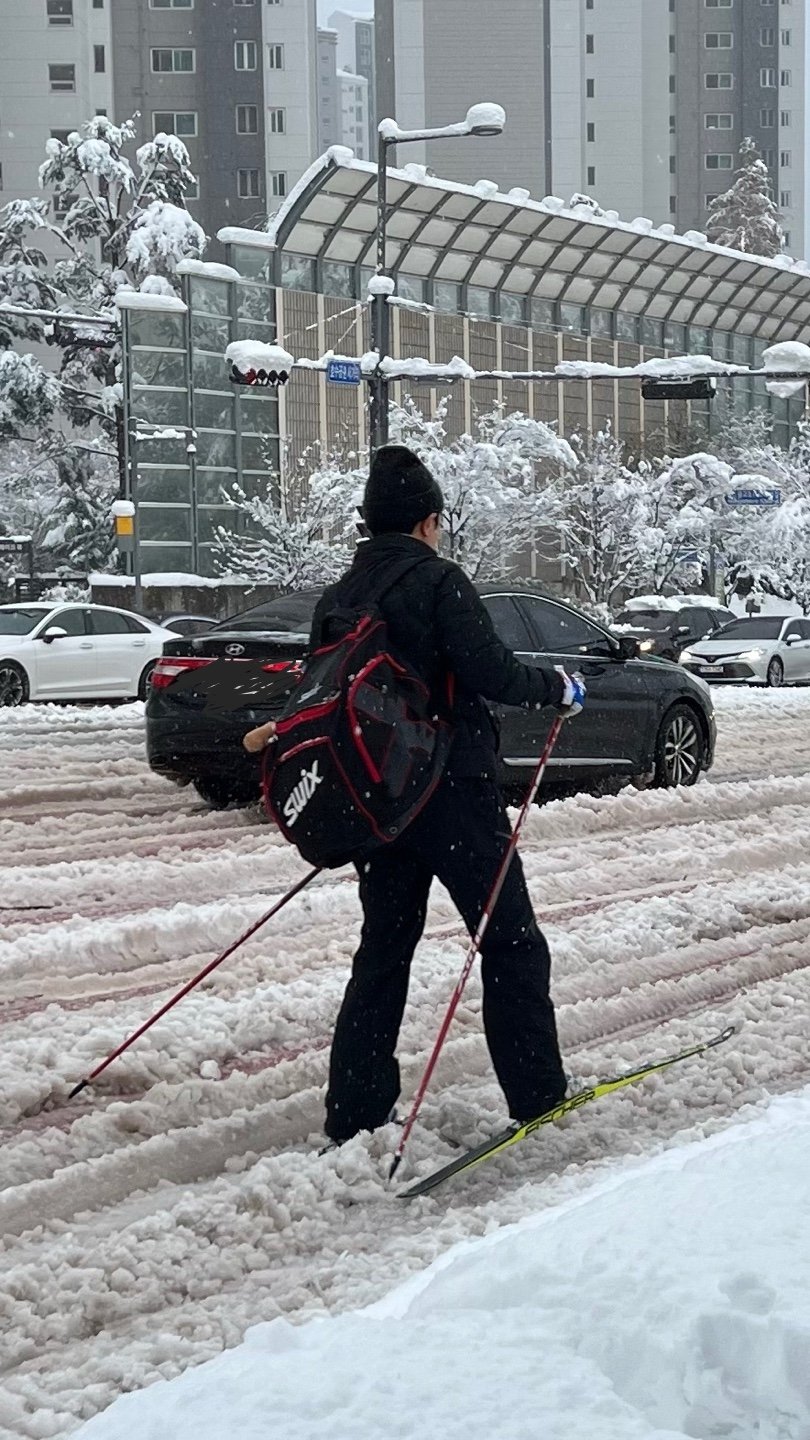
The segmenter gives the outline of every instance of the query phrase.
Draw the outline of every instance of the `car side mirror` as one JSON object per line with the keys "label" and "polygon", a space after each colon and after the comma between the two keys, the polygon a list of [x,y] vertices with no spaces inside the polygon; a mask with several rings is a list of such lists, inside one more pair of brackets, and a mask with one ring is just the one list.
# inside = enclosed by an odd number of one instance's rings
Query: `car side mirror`
{"label": "car side mirror", "polygon": [[798,632],[790,632],[785,638],[785,644],[790,645],[800,642],[802,638]]}
{"label": "car side mirror", "polygon": [[56,625],[52,625],[47,628],[40,637],[46,643],[51,643],[55,640],[61,638],[66,638],[67,633],[63,628]]}
{"label": "car side mirror", "polygon": [[617,637],[617,656],[619,660],[626,661],[638,658],[641,654],[639,641],[635,637],[624,635]]}
{"label": "car side mirror", "polygon": [[689,634],[690,627],[686,625],[680,625],[677,629],[675,633],[679,635],[684,635]]}

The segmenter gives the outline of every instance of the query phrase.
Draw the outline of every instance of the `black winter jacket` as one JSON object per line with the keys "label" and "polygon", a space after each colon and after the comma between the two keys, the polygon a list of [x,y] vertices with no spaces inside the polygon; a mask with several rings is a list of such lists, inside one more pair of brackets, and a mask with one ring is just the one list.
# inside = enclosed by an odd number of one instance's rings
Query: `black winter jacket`
{"label": "black winter jacket", "polygon": [[457,776],[491,778],[496,775],[497,727],[483,700],[525,708],[560,704],[564,683],[552,667],[528,668],[498,639],[488,612],[470,581],[456,564],[432,553],[424,543],[408,535],[384,534],[360,544],[348,573],[323,593],[314,613],[311,640],[311,649],[331,640],[325,619],[332,608],[362,606],[385,580],[386,569],[393,574],[409,555],[426,557],[393,585],[379,603],[394,648],[427,682],[439,708],[447,709],[448,677],[453,675],[453,699],[450,713],[455,732],[446,770]]}

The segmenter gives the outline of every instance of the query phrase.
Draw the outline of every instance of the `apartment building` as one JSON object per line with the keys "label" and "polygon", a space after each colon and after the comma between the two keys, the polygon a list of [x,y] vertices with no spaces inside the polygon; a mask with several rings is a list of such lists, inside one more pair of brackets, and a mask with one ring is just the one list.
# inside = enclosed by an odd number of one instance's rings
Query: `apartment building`
{"label": "apartment building", "polygon": [[368,115],[369,109],[368,80],[364,77],[340,69],[337,73],[337,80],[340,87],[341,107],[341,143],[352,149],[358,159],[369,159]]}
{"label": "apartment building", "polygon": [[349,73],[365,78],[367,85],[367,118],[365,140],[366,153],[373,153],[378,118],[376,107],[376,46],[375,23],[373,18],[339,8],[330,14],[328,22],[337,37],[337,67]]}
{"label": "apartment building", "polygon": [[713,197],[732,184],[740,144],[748,135],[754,139],[770,171],[774,198],[782,214],[788,252],[801,256],[806,255],[806,101],[807,33],[805,0],[679,0],[671,6],[673,59],[670,122],[672,140],[673,220],[679,230],[705,227],[706,211]]}
{"label": "apartment building", "polygon": [[321,27],[317,31],[317,87],[318,149],[322,153],[332,145],[341,143],[342,130],[341,95],[337,74],[337,33],[333,30]]}
{"label": "apartment building", "polygon": [[[228,0],[220,6],[201,0],[16,0],[13,15],[7,15],[0,57],[0,202],[35,194],[46,140],[52,134],[65,134],[100,111],[120,121],[137,114],[141,140],[163,131],[178,134],[187,146],[199,185],[189,206],[210,236],[225,224],[252,224],[277,207],[319,150],[316,0]],[[2,0],[10,13],[12,0]]]}

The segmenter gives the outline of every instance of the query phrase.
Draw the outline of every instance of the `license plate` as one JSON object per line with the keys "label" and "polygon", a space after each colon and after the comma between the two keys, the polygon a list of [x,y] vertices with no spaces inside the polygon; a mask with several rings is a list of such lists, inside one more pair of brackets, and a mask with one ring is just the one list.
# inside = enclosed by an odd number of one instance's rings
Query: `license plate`
{"label": "license plate", "polygon": [[724,670],[723,664],[706,664],[700,666],[700,674],[721,674]]}

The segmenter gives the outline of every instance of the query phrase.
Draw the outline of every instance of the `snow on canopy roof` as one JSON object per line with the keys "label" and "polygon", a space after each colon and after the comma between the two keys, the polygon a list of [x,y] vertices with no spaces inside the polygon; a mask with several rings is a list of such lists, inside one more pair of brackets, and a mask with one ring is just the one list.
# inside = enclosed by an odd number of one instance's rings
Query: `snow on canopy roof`
{"label": "snow on canopy roof", "polygon": [[[669,223],[656,227],[644,216],[625,223],[612,211],[598,213],[583,202],[569,208],[556,196],[534,201],[519,187],[506,194],[487,186],[464,185],[429,175],[419,166],[388,170],[388,268],[414,276],[480,286],[526,296],[631,313],[655,319],[736,332],[767,340],[800,338],[810,323],[810,263],[780,255],[768,261],[715,245],[696,232],[678,235]],[[274,251],[279,284],[281,252],[361,266],[373,266],[376,217],[376,164],[356,159],[348,148],[334,145],[307,169],[262,233],[228,226],[219,232],[220,241]]]}

